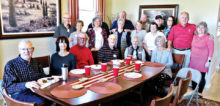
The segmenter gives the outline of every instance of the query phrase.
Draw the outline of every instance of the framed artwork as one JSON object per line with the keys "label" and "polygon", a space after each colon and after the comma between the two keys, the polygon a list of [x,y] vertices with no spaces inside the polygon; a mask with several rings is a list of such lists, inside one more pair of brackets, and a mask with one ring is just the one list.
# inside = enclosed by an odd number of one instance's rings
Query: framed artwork
{"label": "framed artwork", "polygon": [[143,15],[143,13],[147,15],[148,19],[147,22],[150,23],[155,21],[155,17],[158,15],[161,15],[163,18],[165,23],[167,19],[170,16],[174,16],[177,21],[178,16],[177,18],[178,14],[178,9],[179,5],[140,5],[139,8],[139,20],[142,13]]}
{"label": "framed artwork", "polygon": [[0,11],[1,9],[0,17],[1,15],[0,24],[0,39],[22,38],[33,37],[43,37],[52,36],[54,32],[57,25],[59,25],[61,19],[60,16],[60,0],[1,0]]}

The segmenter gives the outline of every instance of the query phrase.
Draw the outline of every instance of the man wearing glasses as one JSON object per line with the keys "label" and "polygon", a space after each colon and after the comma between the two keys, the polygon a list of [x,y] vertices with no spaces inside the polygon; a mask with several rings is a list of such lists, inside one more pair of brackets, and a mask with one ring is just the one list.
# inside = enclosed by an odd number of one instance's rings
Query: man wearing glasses
{"label": "man wearing glasses", "polygon": [[56,29],[53,37],[54,37],[55,42],[57,38],[57,37],[61,36],[65,36],[65,37],[69,38],[70,34],[75,31],[76,31],[75,27],[71,26],[71,18],[70,14],[66,13],[64,13],[63,18],[63,24],[60,24]]}
{"label": "man wearing glasses", "polygon": [[89,48],[85,47],[86,43],[88,38],[86,33],[81,32],[81,33],[77,35],[77,44],[75,46],[71,47],[72,48],[68,51],[71,53],[76,57],[76,68],[78,69],[82,69],[85,67],[83,66],[89,65],[93,65],[94,63],[94,62],[93,58],[92,53]]}
{"label": "man wearing glasses", "polygon": [[21,41],[20,41],[18,46],[19,52],[19,56],[16,58],[9,61],[5,66],[4,70],[3,83],[3,87],[5,87],[7,91],[7,93],[11,95],[11,97],[17,100],[23,101],[26,102],[34,102],[39,105],[39,104],[43,104],[45,100],[44,98],[39,96],[34,93],[33,92],[33,88],[39,89],[40,87],[40,85],[35,81],[41,78],[46,76],[43,71],[43,69],[42,67],[36,60],[32,59],[32,55],[34,51],[34,48],[32,44],[29,40],[23,40]]}

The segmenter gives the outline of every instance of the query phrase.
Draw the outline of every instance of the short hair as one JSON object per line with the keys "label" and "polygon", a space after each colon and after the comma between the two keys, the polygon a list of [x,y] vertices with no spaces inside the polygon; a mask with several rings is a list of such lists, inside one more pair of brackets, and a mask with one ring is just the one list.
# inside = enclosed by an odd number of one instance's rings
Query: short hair
{"label": "short hair", "polygon": [[136,26],[138,22],[139,23],[141,24],[141,29],[145,29],[142,21],[140,20],[139,19],[136,23]]}
{"label": "short hair", "polygon": [[155,22],[151,22],[149,28],[150,32],[151,30],[151,25],[156,25],[156,29],[158,30],[158,26]]}
{"label": "short hair", "polygon": [[182,13],[181,11],[180,18],[182,14],[186,14],[189,19],[189,13],[185,11],[183,11]]}
{"label": "short hair", "polygon": [[79,23],[83,24],[81,25],[84,26],[84,22],[82,20],[78,20],[77,19],[76,24]]}
{"label": "short hair", "polygon": [[[203,26],[205,29],[205,34],[209,34],[208,31],[208,27],[206,22],[203,21],[199,23],[196,27],[197,29],[199,26]],[[195,34],[196,35],[198,35],[198,31],[196,29]]]}
{"label": "short hair", "polygon": [[117,23],[118,23],[122,22],[124,25],[125,21],[124,19],[120,19],[120,17],[117,21]]}
{"label": "short hair", "polygon": [[59,52],[60,50],[59,43],[61,42],[59,41],[64,42],[67,44],[67,48],[66,48],[68,52],[70,48],[69,46],[69,42],[67,37],[63,36],[59,36],[56,41],[56,51]]}
{"label": "short hair", "polygon": [[100,27],[102,25],[102,21],[100,17],[94,17],[92,21],[92,25],[94,28],[94,22],[98,19],[100,23]]}
{"label": "short hair", "polygon": [[139,37],[137,36],[132,36],[131,40],[133,43],[134,38],[135,39],[139,40]]}
{"label": "short hair", "polygon": [[78,38],[80,34],[82,34],[86,36],[88,39],[88,37],[87,33],[83,32],[81,32],[78,34],[77,35]]}
{"label": "short hair", "polygon": [[158,40],[162,40],[163,44],[162,45],[164,48],[166,45],[166,41],[165,37],[161,36],[157,36],[155,40],[155,44],[158,48],[157,42]]}
{"label": "short hair", "polygon": [[108,38],[111,38],[109,37],[114,36],[116,39],[117,41],[117,35],[115,34],[110,34]]}
{"label": "short hair", "polygon": [[24,39],[22,40],[18,43],[18,50],[20,48],[21,44],[30,44],[33,48],[33,45],[31,41],[29,40]]}
{"label": "short hair", "polygon": [[119,15],[122,13],[126,13],[124,14],[127,15],[126,10],[125,12],[124,10],[120,12]]}

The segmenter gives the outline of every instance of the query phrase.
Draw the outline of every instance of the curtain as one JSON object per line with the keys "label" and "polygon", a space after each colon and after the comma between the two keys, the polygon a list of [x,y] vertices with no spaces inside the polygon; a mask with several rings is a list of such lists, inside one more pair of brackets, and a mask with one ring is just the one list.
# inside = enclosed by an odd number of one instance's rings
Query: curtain
{"label": "curtain", "polygon": [[79,4],[78,0],[68,0],[68,12],[71,16],[71,25],[74,26],[75,26],[76,23],[75,23],[78,18],[79,20]]}
{"label": "curtain", "polygon": [[96,0],[96,11],[100,11],[102,14],[102,20],[105,21],[105,3],[106,5],[105,0]]}

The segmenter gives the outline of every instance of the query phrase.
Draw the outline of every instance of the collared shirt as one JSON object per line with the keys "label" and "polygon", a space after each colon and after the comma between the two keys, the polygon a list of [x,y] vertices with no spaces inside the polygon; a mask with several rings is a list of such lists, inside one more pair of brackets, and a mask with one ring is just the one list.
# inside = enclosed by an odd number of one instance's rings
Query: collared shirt
{"label": "collared shirt", "polygon": [[110,61],[114,59],[118,59],[119,57],[119,52],[117,48],[113,47],[113,51],[109,46],[109,44],[107,44],[103,46],[98,52],[98,61],[101,62],[105,62],[103,63]]}
{"label": "collared shirt", "polygon": [[25,90],[29,90],[25,87],[26,82],[31,81],[35,81],[41,78],[46,76],[43,71],[43,69],[42,67],[36,60],[32,59],[31,60],[29,64],[28,63],[28,62],[24,60],[19,56],[18,57],[14,59],[9,61],[5,66],[3,80],[3,85],[6,89],[9,94],[17,93],[21,92]]}
{"label": "collared shirt", "polygon": [[[134,30],[134,27],[131,21],[126,19],[124,24],[124,28],[122,29],[127,29]],[[118,27],[118,25],[117,21],[119,20],[115,20],[112,24],[110,28],[110,30],[115,29],[119,28]]]}
{"label": "collared shirt", "polygon": [[76,31],[75,27],[74,27],[70,25],[69,29],[68,29],[63,25],[65,24],[60,24],[56,29],[53,37],[56,38],[60,36],[62,36],[69,37],[72,32]]}
{"label": "collared shirt", "polygon": [[79,69],[84,69],[84,66],[89,65],[93,65],[94,63],[94,62],[93,58],[92,53],[89,48],[85,47],[86,46],[82,47],[81,48],[78,44],[74,46],[68,51],[71,53],[76,57],[76,68]]}
{"label": "collared shirt", "polygon": [[172,41],[173,47],[180,49],[184,49],[191,48],[192,38],[193,40],[194,33],[196,30],[196,25],[192,24],[187,24],[184,28],[181,24],[177,24],[179,25],[176,25],[172,27],[170,32],[168,36],[168,40]]}
{"label": "collared shirt", "polygon": [[[109,28],[107,24],[108,23],[102,22],[101,27],[102,28],[104,28],[107,33],[107,35],[110,35]],[[88,26],[87,32],[90,28],[93,28],[92,24],[91,22]]]}

